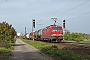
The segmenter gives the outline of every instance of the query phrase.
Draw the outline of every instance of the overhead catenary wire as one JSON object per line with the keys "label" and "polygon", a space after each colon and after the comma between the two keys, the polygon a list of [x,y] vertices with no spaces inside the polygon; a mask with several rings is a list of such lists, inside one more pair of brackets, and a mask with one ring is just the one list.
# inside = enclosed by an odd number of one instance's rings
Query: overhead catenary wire
{"label": "overhead catenary wire", "polygon": [[78,17],[83,16],[87,14],[90,14],[90,12],[85,12],[87,13],[84,13],[80,15],[78,15],[74,17],[68,19],[68,20],[73,19]]}
{"label": "overhead catenary wire", "polygon": [[[58,16],[62,16],[62,15],[67,13],[83,5],[89,2],[90,2],[90,0],[85,1],[84,3],[82,3],[79,5],[73,8],[72,8],[65,12]],[[72,0],[72,1],[65,5],[64,7],[65,7],[72,3],[74,0]],[[48,21],[47,20],[47,22],[48,22]]]}
{"label": "overhead catenary wire", "polygon": [[68,15],[73,14],[77,12],[78,10],[80,12],[89,7],[85,7],[83,8],[82,8],[69,14],[66,16],[70,16]]}
{"label": "overhead catenary wire", "polygon": [[71,1],[59,9],[53,13],[50,15],[52,15],[64,8],[71,4],[74,0]]}
{"label": "overhead catenary wire", "polygon": [[[88,6],[87,7],[84,7],[80,9],[72,12],[73,12],[67,15],[64,15],[67,16],[67,18],[65,18],[67,21],[68,19],[74,19],[75,17],[77,17],[77,16],[74,16],[77,12],[78,11],[80,13],[78,16],[80,15],[81,16],[81,14],[85,14],[86,15],[86,13],[81,13],[88,8]],[[87,10],[88,11],[88,10]],[[87,13],[88,14],[88,13]]]}
{"label": "overhead catenary wire", "polygon": [[36,24],[37,24],[42,21],[42,20],[43,19],[39,20]]}
{"label": "overhead catenary wire", "polygon": [[58,16],[62,16],[62,15],[67,13],[83,5],[89,2],[90,2],[90,0],[88,0],[83,3],[73,8],[72,8],[65,12]]}
{"label": "overhead catenary wire", "polygon": [[[64,8],[71,4],[74,0],[71,1],[59,9],[52,14],[51,15],[55,14],[55,13]],[[45,23],[49,22],[51,19],[45,22]]]}
{"label": "overhead catenary wire", "polygon": [[[52,15],[57,12],[61,9],[65,8],[67,6],[73,2],[75,0],[73,0],[71,1],[59,9],[52,14],[50,15]],[[39,22],[42,20],[38,21]],[[48,22],[48,21],[47,20],[47,22]]]}
{"label": "overhead catenary wire", "polygon": [[[63,13],[57,16],[61,16],[77,8],[89,2],[90,2],[90,0],[88,0],[80,4],[75,7],[74,7]],[[80,15],[70,18],[71,19],[82,16],[90,13],[90,12],[86,12],[88,13],[84,13]],[[67,4],[66,5],[61,8],[63,9],[65,7],[70,5],[74,0],[73,0]],[[49,21],[46,21],[43,25],[49,22],[51,20],[47,20]],[[56,12],[59,11],[58,9]],[[53,15],[53,14],[52,13],[52,15]]]}

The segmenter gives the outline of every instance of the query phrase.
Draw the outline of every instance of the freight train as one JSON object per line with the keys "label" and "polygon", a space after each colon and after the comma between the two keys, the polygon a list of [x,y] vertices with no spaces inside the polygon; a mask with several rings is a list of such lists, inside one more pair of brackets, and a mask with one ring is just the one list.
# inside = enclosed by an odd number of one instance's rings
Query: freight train
{"label": "freight train", "polygon": [[30,39],[39,40],[47,41],[51,42],[55,41],[56,42],[61,42],[63,39],[63,32],[64,30],[62,26],[55,25],[51,25],[49,26],[45,27],[47,28],[36,30],[38,31],[32,32],[30,34]]}

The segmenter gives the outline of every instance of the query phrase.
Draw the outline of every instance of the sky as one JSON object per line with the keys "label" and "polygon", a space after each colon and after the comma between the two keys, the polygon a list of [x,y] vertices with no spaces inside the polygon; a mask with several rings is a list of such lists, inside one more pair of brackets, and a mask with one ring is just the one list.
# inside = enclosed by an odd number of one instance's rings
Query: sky
{"label": "sky", "polygon": [[32,31],[32,20],[35,19],[36,23],[36,28],[34,28],[34,31],[40,29],[45,28],[47,26],[54,24],[54,21],[50,18],[57,18],[57,23],[55,24],[60,25],[62,26],[63,22],[64,19],[66,22],[66,29],[70,31],[71,32],[75,32],[86,33],[90,34],[90,27],[89,29],[90,23],[90,0],[6,0],[8,1],[4,0],[0,0],[0,22],[6,21],[7,23],[12,24],[12,25],[18,33],[24,33],[25,29],[26,26],[26,32],[29,33]]}

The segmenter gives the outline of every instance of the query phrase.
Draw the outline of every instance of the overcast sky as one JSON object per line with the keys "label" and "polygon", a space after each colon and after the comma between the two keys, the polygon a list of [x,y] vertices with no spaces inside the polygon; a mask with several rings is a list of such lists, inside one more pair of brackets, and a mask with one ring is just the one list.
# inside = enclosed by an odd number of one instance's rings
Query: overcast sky
{"label": "overcast sky", "polygon": [[54,24],[54,21],[50,19],[54,17],[55,18],[57,18],[57,23],[58,25],[62,25],[62,22],[65,18],[66,22],[66,29],[67,29],[72,32],[76,32],[89,33],[90,35],[90,0],[6,0],[8,1],[4,0],[0,0],[0,22],[6,21],[7,22],[10,24],[12,24],[14,28],[15,28],[17,32],[24,33],[24,29],[25,27],[27,28],[27,32],[30,33],[32,31],[31,27],[32,29],[31,25],[32,27],[32,19],[35,19],[37,24],[36,23],[36,28],[33,30],[37,30],[43,28],[52,24]]}

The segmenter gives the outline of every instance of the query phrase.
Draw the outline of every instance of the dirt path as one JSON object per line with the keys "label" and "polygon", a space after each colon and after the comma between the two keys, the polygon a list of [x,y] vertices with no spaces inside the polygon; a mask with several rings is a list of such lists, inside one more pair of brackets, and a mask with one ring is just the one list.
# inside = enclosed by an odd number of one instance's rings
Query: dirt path
{"label": "dirt path", "polygon": [[18,39],[16,41],[15,47],[12,53],[12,57],[11,55],[10,60],[50,60],[52,59],[48,58],[45,56],[39,53],[37,49],[36,49],[32,46],[23,42],[22,40]]}

